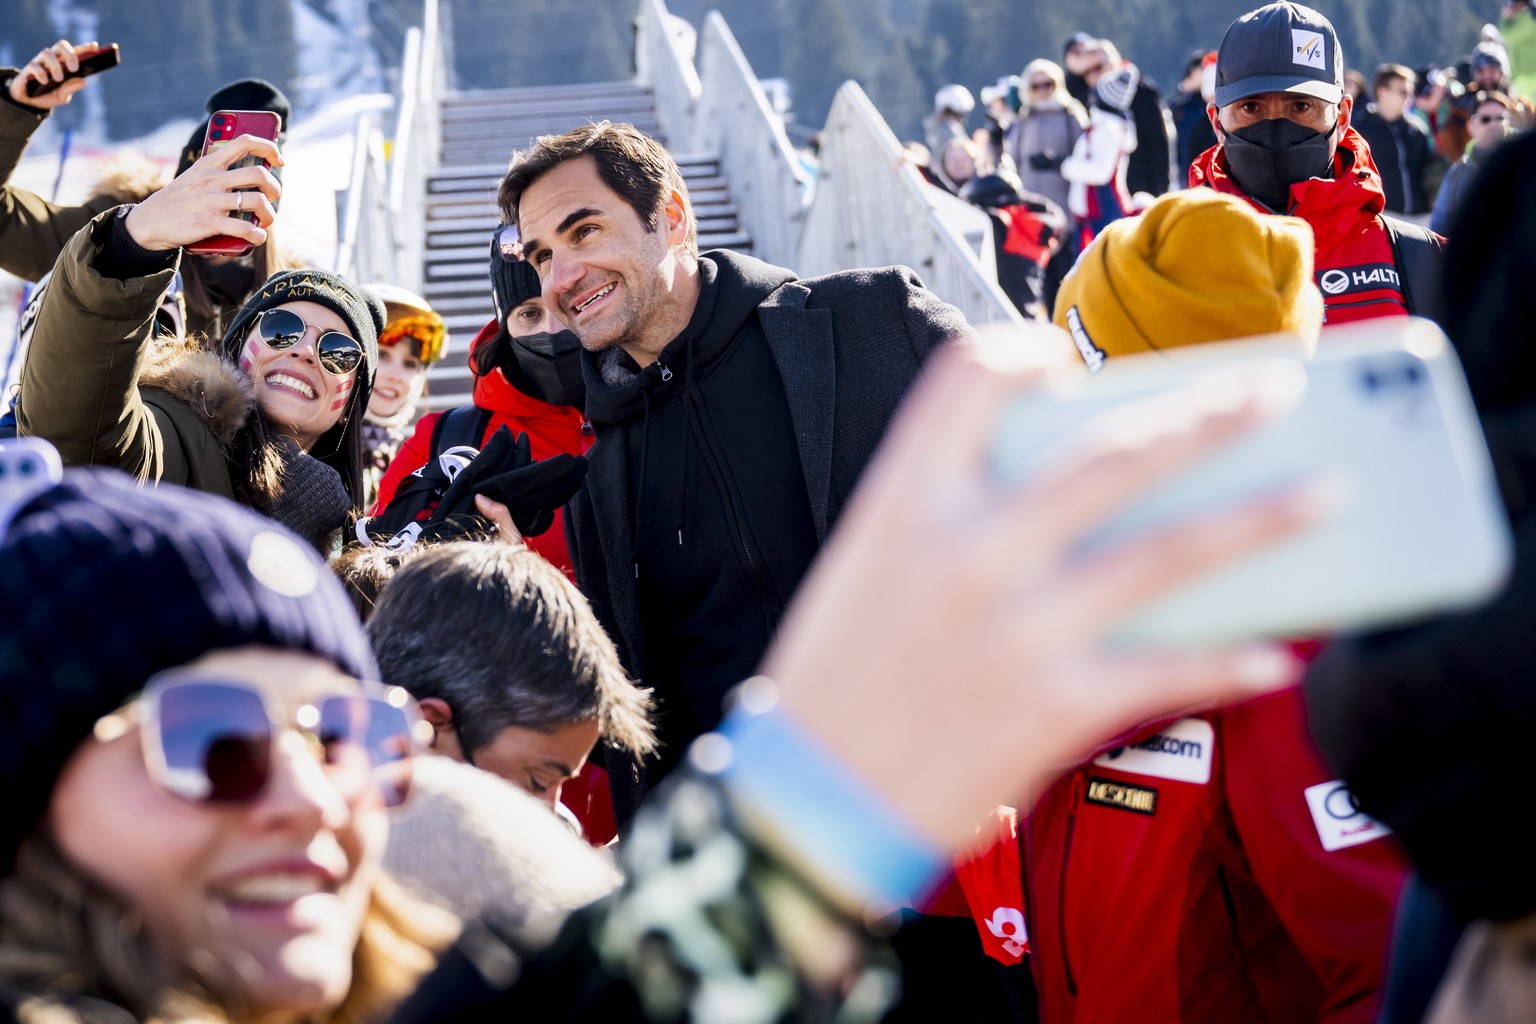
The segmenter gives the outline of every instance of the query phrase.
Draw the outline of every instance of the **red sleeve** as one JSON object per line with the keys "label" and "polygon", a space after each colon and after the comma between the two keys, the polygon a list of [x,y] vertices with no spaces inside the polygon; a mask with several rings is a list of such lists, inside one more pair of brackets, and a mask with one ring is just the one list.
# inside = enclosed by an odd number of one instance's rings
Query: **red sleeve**
{"label": "red sleeve", "polygon": [[1376,1019],[1397,898],[1407,870],[1406,859],[1387,829],[1354,809],[1348,790],[1325,765],[1309,738],[1300,689],[1292,688],[1223,712],[1225,775],[1233,821],[1257,883],[1295,945],[1326,991],[1318,1018],[1320,1024],[1368,1024]]}
{"label": "red sleeve", "polygon": [[985,950],[992,958],[1006,965],[1019,964],[1029,949],[1024,910],[1023,882],[1018,842],[1018,815],[1012,807],[998,807],[980,829],[974,842],[954,856],[953,877],[962,893]]}
{"label": "red sleeve", "polygon": [[560,800],[576,817],[583,827],[583,833],[588,842],[595,847],[603,847],[618,834],[607,773],[604,769],[588,761],[576,778],[566,781],[562,787]]}
{"label": "red sleeve", "polygon": [[432,413],[425,416],[418,422],[414,431],[404,442],[388,466],[380,482],[377,501],[370,514],[379,515],[394,496],[401,482],[408,476],[426,464],[431,453],[431,441],[434,430],[441,413]]}

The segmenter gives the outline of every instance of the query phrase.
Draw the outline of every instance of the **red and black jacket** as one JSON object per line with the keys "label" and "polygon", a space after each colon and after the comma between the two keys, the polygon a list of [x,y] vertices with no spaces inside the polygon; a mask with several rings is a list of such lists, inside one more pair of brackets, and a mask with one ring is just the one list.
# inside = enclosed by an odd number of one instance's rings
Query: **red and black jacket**
{"label": "red and black jacket", "polygon": [[1358,811],[1347,788],[1327,769],[1308,738],[1300,693],[1293,689],[1233,707],[1160,723],[1126,737],[1048,787],[1023,825],[1023,874],[1031,961],[1044,1024],[1116,1024],[1133,1019],[1208,1024],[1248,1021],[1366,1024],[1374,1019],[1386,965],[1394,908],[1407,865],[1386,829]]}
{"label": "red and black jacket", "polygon": [[1315,235],[1315,281],[1324,296],[1325,323],[1336,324],[1388,316],[1417,315],[1439,320],[1439,285],[1442,239],[1432,233],[1384,216],[1385,198],[1380,177],[1367,144],[1354,128],[1348,128],[1336,149],[1332,179],[1314,178],[1292,185],[1290,209],[1273,211],[1245,194],[1230,174],[1221,146],[1214,146],[1201,155],[1190,168],[1190,187],[1204,186],[1249,200],[1260,212],[1282,212],[1305,219]]}

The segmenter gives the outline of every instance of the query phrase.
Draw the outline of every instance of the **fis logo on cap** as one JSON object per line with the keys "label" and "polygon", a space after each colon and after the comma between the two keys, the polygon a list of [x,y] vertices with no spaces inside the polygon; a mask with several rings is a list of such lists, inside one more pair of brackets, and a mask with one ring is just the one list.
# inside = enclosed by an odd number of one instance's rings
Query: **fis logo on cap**
{"label": "fis logo on cap", "polygon": [[1292,29],[1293,45],[1293,64],[1325,70],[1325,45],[1324,36],[1320,33],[1296,29]]}

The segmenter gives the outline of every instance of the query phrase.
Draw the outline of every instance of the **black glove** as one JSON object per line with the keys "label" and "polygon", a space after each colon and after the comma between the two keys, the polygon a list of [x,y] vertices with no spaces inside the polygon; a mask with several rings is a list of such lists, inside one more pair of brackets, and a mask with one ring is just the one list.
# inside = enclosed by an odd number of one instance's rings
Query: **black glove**
{"label": "black glove", "polygon": [[480,454],[455,478],[441,500],[438,514],[444,517],[475,514],[474,496],[484,495],[507,506],[518,531],[525,537],[539,536],[550,528],[556,511],[574,496],[584,478],[588,465],[585,459],[564,453],[536,462],[530,455],[530,443],[527,434],[514,435],[506,425],[497,430]]}
{"label": "black glove", "polygon": [[544,533],[553,522],[554,512],[576,493],[588,467],[585,459],[564,453],[540,462],[532,461],[527,434],[514,435],[503,425],[480,452],[463,446],[447,450],[407,478],[380,516],[359,521],[357,535],[363,542],[398,549],[408,548],[421,538],[439,542],[493,531],[494,526],[476,511],[473,498],[480,493],[506,505],[519,532],[527,538]]}
{"label": "black glove", "polygon": [[1029,166],[1036,171],[1057,171],[1064,161],[1065,157],[1041,152],[1032,154],[1028,158]]}

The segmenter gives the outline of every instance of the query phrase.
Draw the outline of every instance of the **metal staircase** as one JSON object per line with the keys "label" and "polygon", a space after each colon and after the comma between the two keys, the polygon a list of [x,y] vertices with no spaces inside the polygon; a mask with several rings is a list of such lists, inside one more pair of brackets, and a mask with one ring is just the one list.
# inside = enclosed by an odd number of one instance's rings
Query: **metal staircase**
{"label": "metal staircase", "polygon": [[[472,379],[466,362],[469,343],[494,314],[487,267],[490,237],[499,220],[495,207],[495,190],[513,151],[526,146],[539,135],[561,132],[588,121],[628,122],[666,144],[650,89],[625,82],[449,94],[442,102],[439,168],[427,176],[423,286],[424,296],[446,320],[452,341],[449,354],[429,372],[424,410],[435,410],[469,402]],[[717,157],[674,153],[689,189],[696,216],[700,249],[724,247],[751,252],[751,242],[742,229]]]}

